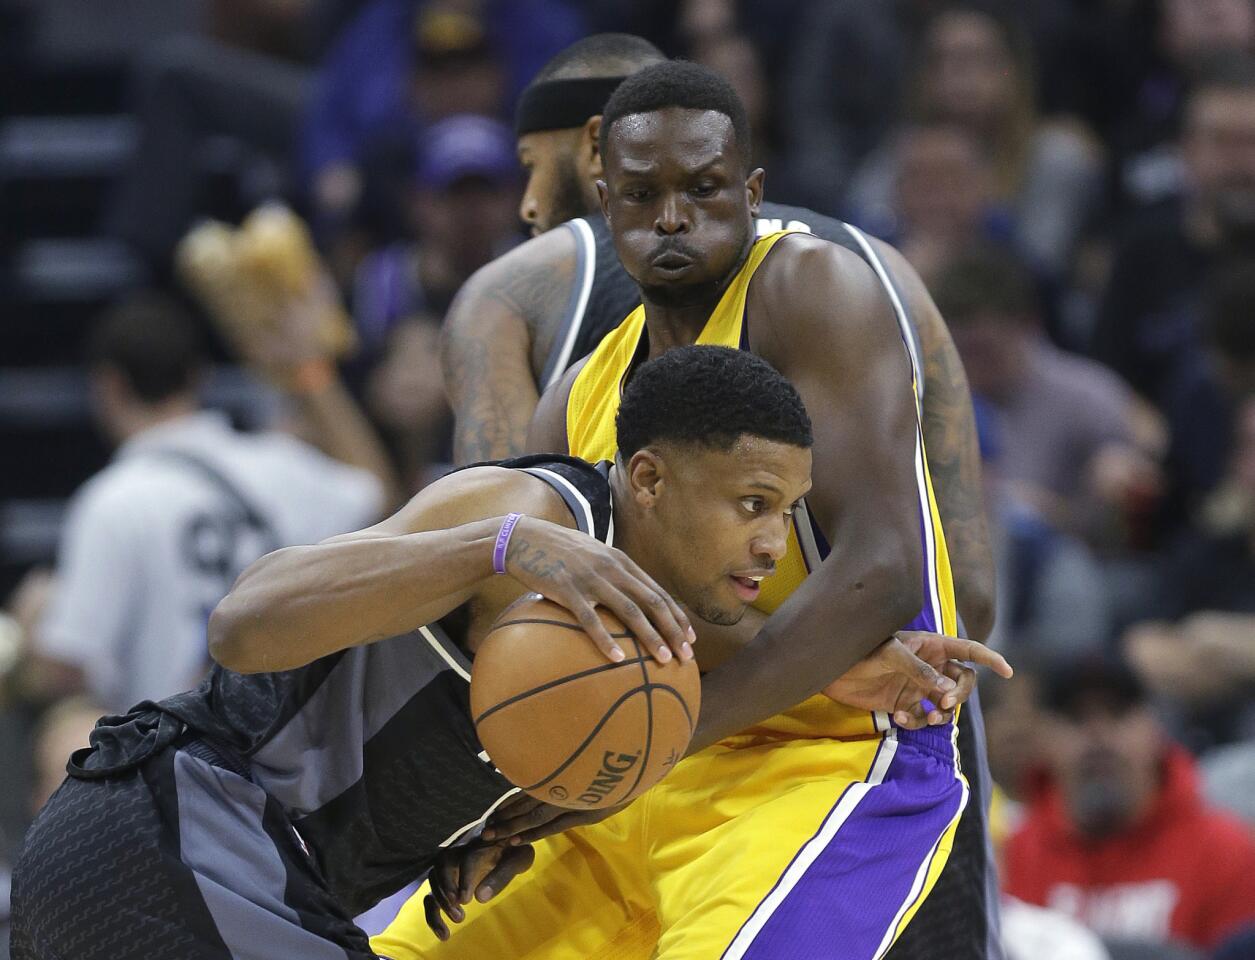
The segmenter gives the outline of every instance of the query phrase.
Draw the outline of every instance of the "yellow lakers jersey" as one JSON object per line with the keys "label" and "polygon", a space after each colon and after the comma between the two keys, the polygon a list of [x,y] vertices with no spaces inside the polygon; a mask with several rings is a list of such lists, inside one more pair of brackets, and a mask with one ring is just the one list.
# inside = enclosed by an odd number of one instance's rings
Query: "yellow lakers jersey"
{"label": "yellow lakers jersey", "polygon": [[[613,459],[616,451],[615,425],[623,384],[640,345],[645,328],[645,311],[642,304],[602,340],[573,382],[565,410],[569,453],[593,462]],[[952,579],[945,542],[928,472],[917,415],[917,439],[914,465],[918,483],[924,558],[925,607],[914,621],[903,628],[929,630],[954,635],[956,624]],[[852,738],[876,736],[889,729],[888,717],[834,703],[825,696],[817,696],[745,733],[751,736],[823,737]],[[786,556],[777,564],[776,573],[765,581],[755,606],[768,614],[777,609],[829,552],[824,536],[803,504],[795,513]],[[751,279],[773,246],[791,231],[779,231],[757,239],[748,258],[710,316],[695,343],[733,347],[747,347],[743,334],[746,300]],[[900,324],[908,322],[896,298],[892,296]]]}

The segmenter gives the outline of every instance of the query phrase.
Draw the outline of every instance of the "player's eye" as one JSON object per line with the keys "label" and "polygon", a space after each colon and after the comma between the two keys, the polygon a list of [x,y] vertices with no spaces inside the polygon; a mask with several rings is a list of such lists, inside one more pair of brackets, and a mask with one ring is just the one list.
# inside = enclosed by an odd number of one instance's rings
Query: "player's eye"
{"label": "player's eye", "polygon": [[750,513],[756,515],[761,514],[765,508],[765,500],[761,497],[745,497],[741,499],[740,504]]}
{"label": "player's eye", "polygon": [[702,182],[692,188],[691,192],[695,197],[702,198],[707,198],[713,195],[716,191],[716,187],[713,183],[707,182]]}
{"label": "player's eye", "polygon": [[648,190],[644,188],[632,188],[624,191],[624,196],[633,202],[644,202],[650,195]]}

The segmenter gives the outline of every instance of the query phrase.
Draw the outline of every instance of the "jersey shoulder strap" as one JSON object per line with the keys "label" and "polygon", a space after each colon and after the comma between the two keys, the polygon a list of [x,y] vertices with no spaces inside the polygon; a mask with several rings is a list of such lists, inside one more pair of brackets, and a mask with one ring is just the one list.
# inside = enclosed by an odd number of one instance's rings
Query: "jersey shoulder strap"
{"label": "jersey shoulder strap", "polygon": [[773,231],[784,230],[807,232],[844,248],[856,254],[870,266],[884,289],[893,309],[913,366],[918,397],[922,400],[925,387],[924,370],[920,359],[922,354],[917,326],[895,278],[865,233],[852,225],[807,209],[778,204],[766,203],[761,205],[757,228],[759,236]]}
{"label": "jersey shoulder strap", "polygon": [[613,543],[612,502],[608,477],[608,465],[595,465],[578,458],[553,454],[537,454],[500,461],[497,465],[504,468],[520,470],[546,482],[562,497],[581,531],[607,543]]}

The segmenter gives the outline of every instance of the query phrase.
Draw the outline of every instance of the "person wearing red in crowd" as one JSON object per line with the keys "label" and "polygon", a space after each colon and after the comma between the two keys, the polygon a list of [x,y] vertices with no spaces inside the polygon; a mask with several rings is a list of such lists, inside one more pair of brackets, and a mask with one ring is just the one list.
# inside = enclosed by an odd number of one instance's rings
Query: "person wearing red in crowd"
{"label": "person wearing red in crowd", "polygon": [[1026,819],[1007,844],[1004,881],[1006,892],[1027,902],[1052,907],[1077,918],[1106,939],[1152,943],[1178,942],[1208,949],[1255,922],[1255,841],[1241,821],[1207,806],[1201,794],[1194,761],[1182,747],[1169,740],[1153,714],[1138,680],[1124,664],[1090,659],[1071,664],[1048,682],[1044,698],[1048,713],[1047,766],[1028,805]]}

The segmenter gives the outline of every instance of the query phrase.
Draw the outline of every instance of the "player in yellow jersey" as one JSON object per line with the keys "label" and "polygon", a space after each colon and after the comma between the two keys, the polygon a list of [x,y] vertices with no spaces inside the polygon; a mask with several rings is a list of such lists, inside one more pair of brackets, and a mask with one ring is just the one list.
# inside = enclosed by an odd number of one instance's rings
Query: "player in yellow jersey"
{"label": "player in yellow jersey", "polygon": [[[910,362],[882,284],[865,262],[841,248],[804,235],[776,234],[755,244],[751,216],[761,196],[763,172],[749,170],[744,112],[724,82],[692,65],[663,64],[625,80],[607,106],[602,125],[603,204],[621,259],[641,287],[646,304],[541,402],[534,443],[591,456],[613,455],[612,425],[620,388],[638,362],[678,344],[701,342],[747,347],[766,357],[796,383],[817,422],[815,490],[797,516],[797,535],[766,592],[730,571],[731,586],[774,614],[748,647],[761,659],[734,656],[706,676],[717,705],[705,711],[698,741],[717,745],[684,761],[665,783],[617,817],[540,844],[535,867],[486,907],[473,907],[444,950],[421,931],[422,907],[414,902],[375,947],[386,956],[608,958],[883,957],[930,890],[943,866],[966,793],[949,727],[902,731],[846,678],[848,669],[896,628],[909,624],[953,631],[953,598],[944,543],[924,463]],[[783,715],[746,731],[736,720],[752,710]],[[844,680],[828,689],[845,707],[814,696],[834,676]]]}

